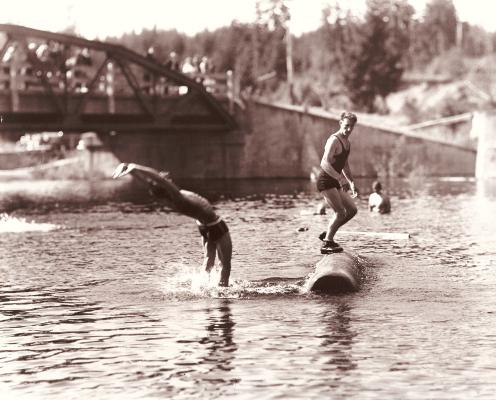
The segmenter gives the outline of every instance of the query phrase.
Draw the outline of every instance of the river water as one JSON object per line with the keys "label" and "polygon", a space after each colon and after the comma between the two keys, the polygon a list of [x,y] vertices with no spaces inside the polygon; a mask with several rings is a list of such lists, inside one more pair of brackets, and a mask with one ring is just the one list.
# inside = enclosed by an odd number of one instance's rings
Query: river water
{"label": "river water", "polygon": [[[385,399],[494,399],[496,392],[496,274],[496,190],[471,180],[435,179],[384,182],[393,202],[391,215],[378,215],[367,212],[367,189],[357,201],[359,213],[335,239],[361,259],[362,280],[359,292],[336,296],[306,293],[304,281],[320,258],[318,234],[325,228],[328,216],[314,215],[320,198],[309,181],[249,181],[221,182],[208,187],[190,186],[212,200],[231,228],[234,246],[230,287],[221,289],[199,272],[202,257],[196,224],[144,196],[139,187],[117,188],[115,182],[85,184],[72,182],[0,182],[0,203],[5,212],[0,219],[0,389],[1,399],[140,399],[170,398],[179,399]],[[354,232],[409,232],[410,239],[389,239]],[[362,181],[361,188],[370,188],[370,181]]]}

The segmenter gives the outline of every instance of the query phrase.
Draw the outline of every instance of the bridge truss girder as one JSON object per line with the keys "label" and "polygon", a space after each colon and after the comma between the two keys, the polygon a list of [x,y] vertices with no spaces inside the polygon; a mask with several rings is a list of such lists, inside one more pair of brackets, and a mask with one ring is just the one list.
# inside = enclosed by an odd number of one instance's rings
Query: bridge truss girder
{"label": "bridge truss girder", "polygon": [[[85,39],[65,34],[49,32],[10,24],[0,24],[0,32],[5,36],[0,52],[0,60],[17,54],[19,59],[2,64],[3,77],[6,85],[0,92],[0,130],[46,131],[55,130],[78,132],[93,130],[98,131],[230,131],[236,127],[236,122],[217,97],[213,96],[202,83],[162,65],[120,45]],[[70,75],[68,62],[75,53],[82,54],[86,49],[91,56],[91,67],[85,68],[84,91],[70,85],[78,80]],[[62,62],[47,60],[36,52],[42,45],[56,47]],[[30,71],[29,80],[20,77],[19,66]],[[18,86],[19,81],[25,86]]]}

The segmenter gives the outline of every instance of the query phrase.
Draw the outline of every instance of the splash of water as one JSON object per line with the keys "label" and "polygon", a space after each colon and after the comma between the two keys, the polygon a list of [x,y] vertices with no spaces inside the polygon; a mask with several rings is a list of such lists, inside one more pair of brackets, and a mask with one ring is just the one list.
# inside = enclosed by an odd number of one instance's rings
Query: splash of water
{"label": "splash of water", "polygon": [[185,271],[183,266],[183,271],[168,278],[162,285],[163,293],[168,297],[172,297],[177,299],[198,298],[229,298],[233,299],[262,296],[297,295],[301,295],[307,292],[305,287],[304,280],[297,281],[293,278],[284,279],[277,278],[260,281],[236,280],[231,280],[229,287],[219,287],[220,272],[219,268],[212,270],[210,274],[193,268]]}
{"label": "splash of water", "polygon": [[220,277],[220,270],[216,269],[212,270],[210,274],[197,268],[189,267],[185,267],[184,264],[181,268],[181,272],[167,278],[163,284],[162,287],[163,292],[168,296],[179,298],[212,297],[221,297],[220,293],[226,288],[219,288],[218,284]]}
{"label": "splash of water", "polygon": [[23,218],[12,217],[5,213],[1,213],[0,216],[0,233],[7,233],[26,232],[37,231],[46,232],[61,228],[57,225],[48,223],[38,223],[34,221],[27,221]]}

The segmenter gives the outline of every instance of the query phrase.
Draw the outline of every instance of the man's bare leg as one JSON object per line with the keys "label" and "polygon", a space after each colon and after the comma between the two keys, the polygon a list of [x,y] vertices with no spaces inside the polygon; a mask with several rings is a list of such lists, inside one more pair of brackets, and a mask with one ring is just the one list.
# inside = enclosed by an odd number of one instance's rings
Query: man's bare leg
{"label": "man's bare leg", "polygon": [[231,268],[232,248],[232,243],[230,233],[226,232],[220,239],[217,243],[217,252],[222,265],[221,276],[219,286],[228,286]]}

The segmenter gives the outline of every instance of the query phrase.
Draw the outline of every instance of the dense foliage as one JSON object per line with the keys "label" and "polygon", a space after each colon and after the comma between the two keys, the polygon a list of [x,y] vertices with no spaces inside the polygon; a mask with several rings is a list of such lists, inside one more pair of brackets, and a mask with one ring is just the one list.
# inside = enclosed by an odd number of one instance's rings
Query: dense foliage
{"label": "dense foliage", "polygon": [[[453,0],[430,0],[422,14],[418,15],[406,0],[367,0],[367,7],[364,16],[353,15],[339,7],[339,2],[322,10],[322,24],[316,31],[307,33],[299,37],[288,36],[288,23],[291,17],[287,0],[257,0],[256,21],[249,24],[234,22],[229,26],[212,31],[204,31],[191,37],[176,31],[166,31],[153,29],[109,39],[145,54],[150,45],[154,47],[156,59],[165,63],[171,51],[175,51],[181,60],[188,56],[208,57],[216,72],[234,70],[242,89],[266,94],[276,92],[287,84],[289,67],[294,69],[296,94],[290,100],[303,103],[322,104],[337,96],[345,97],[356,110],[373,111],[381,108],[381,100],[397,89],[405,72],[425,72],[434,60],[446,54],[453,54],[454,48],[461,57],[479,57],[492,53],[496,47],[496,36],[478,27],[459,22]],[[460,74],[461,63],[456,62],[434,72],[455,75]]]}

